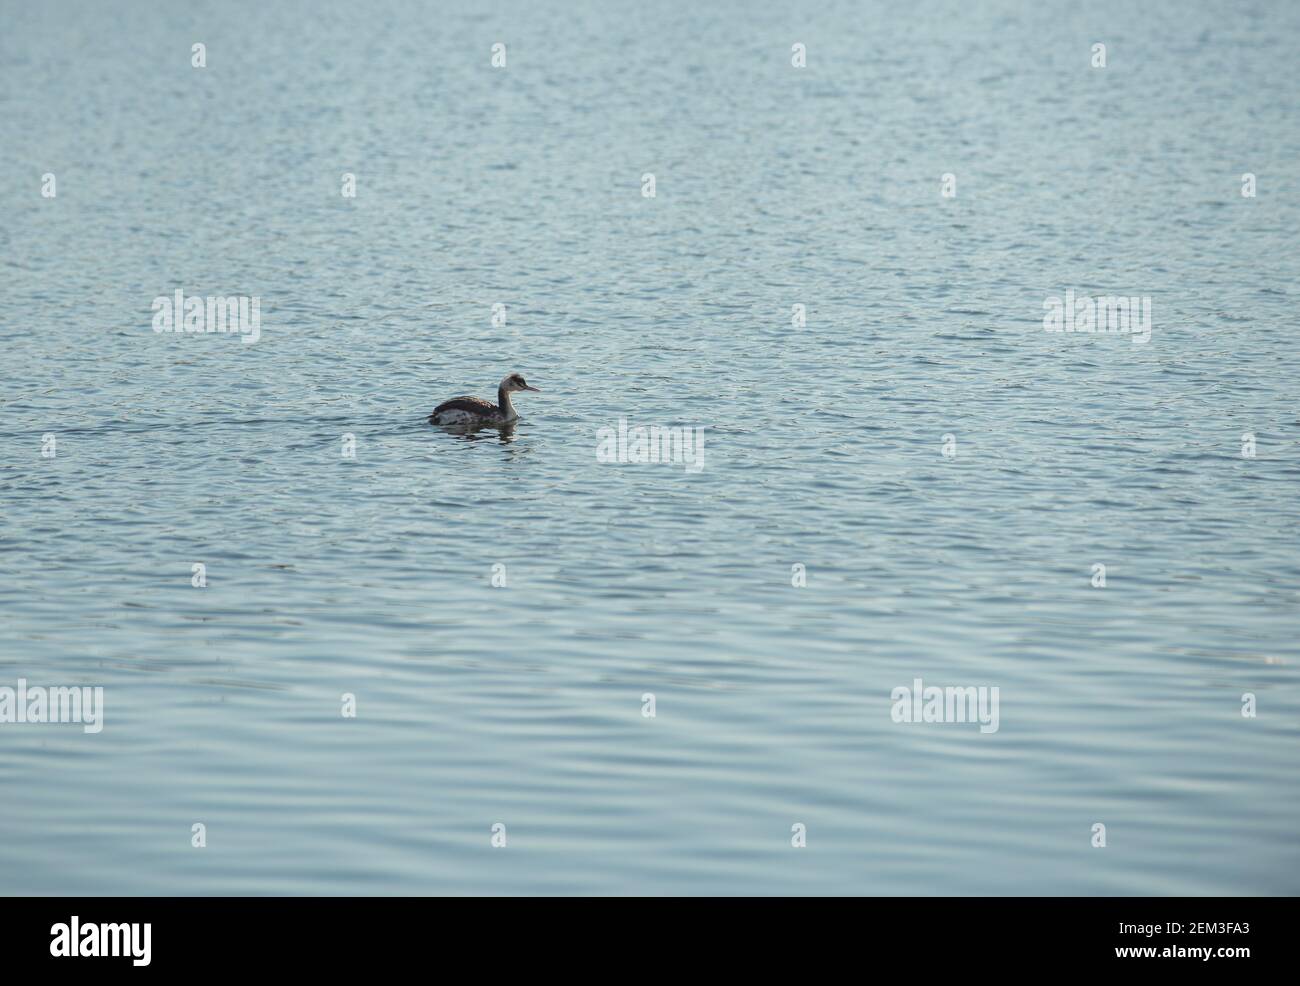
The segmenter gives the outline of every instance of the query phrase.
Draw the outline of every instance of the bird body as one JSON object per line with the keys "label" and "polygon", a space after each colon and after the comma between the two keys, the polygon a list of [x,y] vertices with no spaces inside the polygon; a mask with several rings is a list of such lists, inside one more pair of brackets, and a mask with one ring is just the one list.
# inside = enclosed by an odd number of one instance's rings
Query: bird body
{"label": "bird body", "polygon": [[536,388],[528,385],[519,373],[511,373],[502,379],[498,388],[498,403],[494,404],[481,398],[470,396],[463,396],[450,399],[437,406],[429,416],[428,423],[443,426],[470,427],[499,426],[511,423],[518,417],[510,398],[511,393],[522,391],[541,392]]}

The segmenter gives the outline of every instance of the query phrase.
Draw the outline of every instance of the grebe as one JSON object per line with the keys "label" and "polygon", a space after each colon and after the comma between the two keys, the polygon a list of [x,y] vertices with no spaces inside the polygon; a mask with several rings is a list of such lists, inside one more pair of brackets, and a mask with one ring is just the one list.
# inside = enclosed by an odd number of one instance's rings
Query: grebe
{"label": "grebe", "polygon": [[464,396],[451,399],[437,406],[428,418],[429,424],[459,426],[501,426],[514,421],[518,416],[511,402],[510,393],[522,391],[541,392],[538,388],[529,386],[519,373],[511,373],[502,379],[498,388],[498,405],[477,397]]}

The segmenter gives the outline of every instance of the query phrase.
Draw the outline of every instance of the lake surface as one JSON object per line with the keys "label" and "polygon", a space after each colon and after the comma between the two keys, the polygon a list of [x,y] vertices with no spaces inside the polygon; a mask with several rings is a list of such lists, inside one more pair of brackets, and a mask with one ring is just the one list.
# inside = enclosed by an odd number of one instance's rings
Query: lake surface
{"label": "lake surface", "polygon": [[[68,724],[0,723],[0,892],[11,894],[1294,894],[1300,891],[1300,612],[1297,306],[1300,6],[944,4],[455,6],[398,3],[4,4],[0,34],[0,686],[103,686],[103,731]],[[153,300],[175,293],[260,298],[260,338],[153,332]],[[1044,331],[1044,301],[1066,293],[1150,297],[1151,338]],[[515,369],[544,393],[522,395],[513,433],[449,434],[424,423],[434,404],[461,393],[484,395]],[[620,422],[704,428],[703,465],[599,461],[598,434]],[[998,730],[968,722],[894,722],[892,693],[919,678],[928,686],[999,688]]]}

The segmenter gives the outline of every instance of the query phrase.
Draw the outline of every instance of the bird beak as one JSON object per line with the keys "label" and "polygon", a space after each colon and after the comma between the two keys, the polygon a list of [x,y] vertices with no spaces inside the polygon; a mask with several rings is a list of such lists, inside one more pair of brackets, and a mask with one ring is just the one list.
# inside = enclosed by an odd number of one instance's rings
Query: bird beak
{"label": "bird beak", "polygon": [[527,391],[537,392],[541,392],[539,388],[533,387],[534,386],[525,385],[523,389]]}

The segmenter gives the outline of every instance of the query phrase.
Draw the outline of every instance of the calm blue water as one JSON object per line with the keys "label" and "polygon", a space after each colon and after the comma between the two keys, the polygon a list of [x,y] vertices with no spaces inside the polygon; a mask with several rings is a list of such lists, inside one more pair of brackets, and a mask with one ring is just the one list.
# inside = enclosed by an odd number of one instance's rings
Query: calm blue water
{"label": "calm blue water", "polygon": [[[0,723],[0,892],[46,894],[490,893],[1291,894],[1300,891],[1300,614],[1297,305],[1300,8],[1293,4],[941,4],[452,6],[405,3],[5,3],[0,6],[0,685],[103,685],[105,726]],[[150,303],[176,291],[261,297],[261,339],[153,333]],[[1067,291],[1151,297],[1152,338],[1045,333],[1042,303]],[[445,397],[493,390],[511,369],[538,386],[513,434],[445,435],[422,420]],[[1000,688],[1000,728],[892,721],[890,692],[920,676],[927,684]],[[597,431],[619,421],[705,428],[705,467],[597,462]]]}

